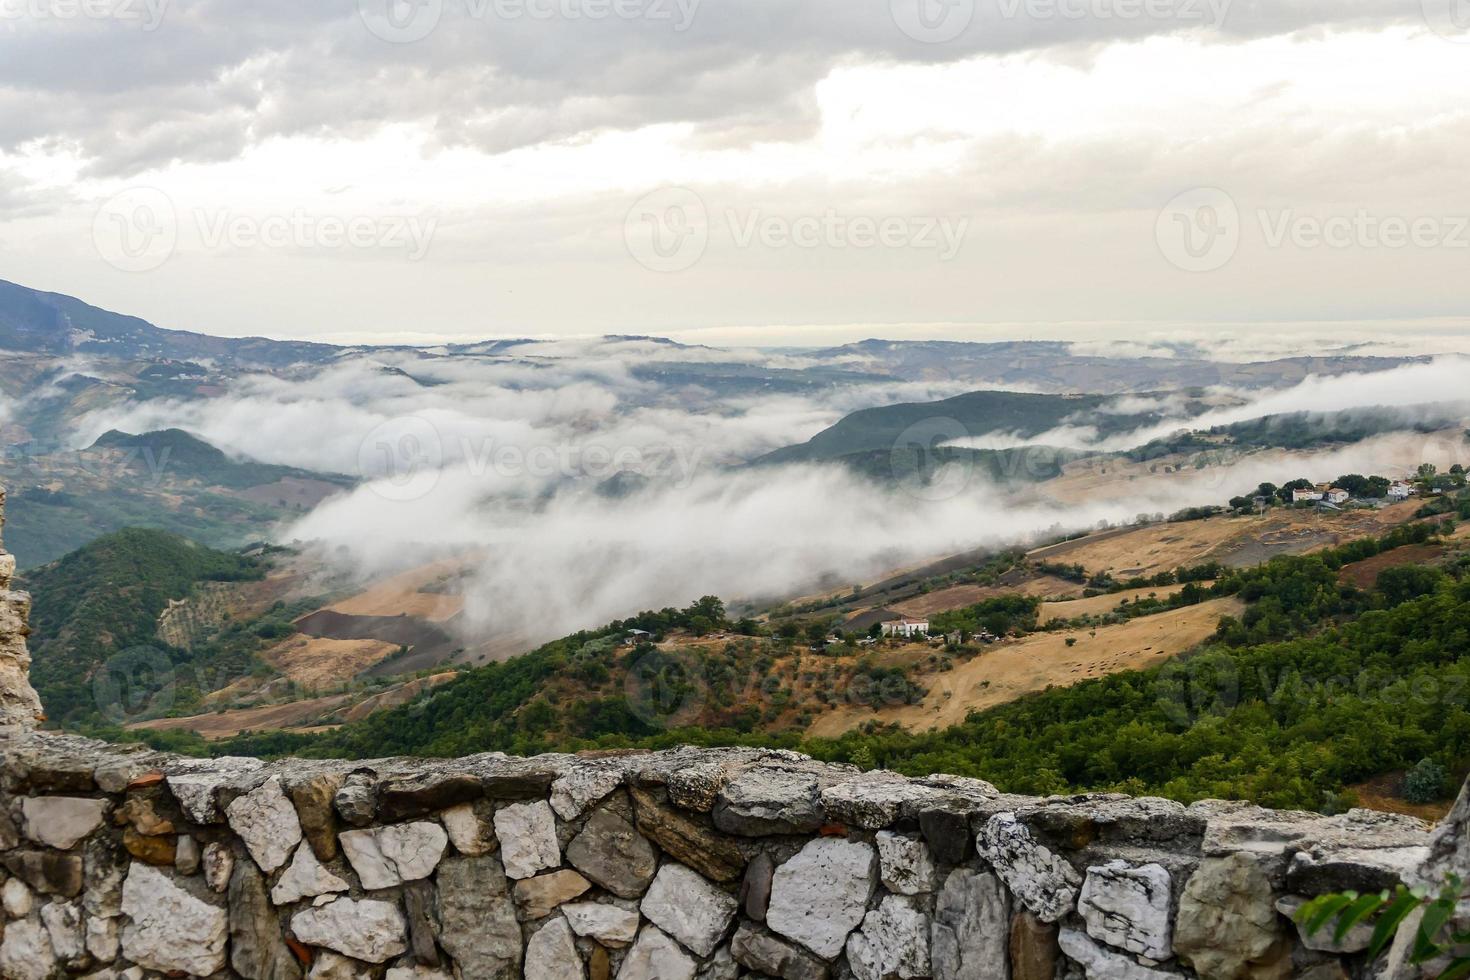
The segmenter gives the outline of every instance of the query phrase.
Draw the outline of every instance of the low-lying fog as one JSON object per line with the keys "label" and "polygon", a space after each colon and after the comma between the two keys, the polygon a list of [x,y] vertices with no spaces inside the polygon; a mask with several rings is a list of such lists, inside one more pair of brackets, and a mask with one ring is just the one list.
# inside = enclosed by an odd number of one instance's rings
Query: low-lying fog
{"label": "low-lying fog", "polygon": [[[1065,504],[1036,486],[1000,488],[967,471],[943,473],[933,486],[886,489],[835,466],[743,467],[742,461],[807,439],[858,407],[949,397],[969,386],[891,382],[722,389],[719,382],[638,370],[652,364],[725,363],[736,357],[774,369],[801,368],[799,356],[686,352],[640,341],[543,344],[510,357],[425,357],[411,353],[352,356],[310,378],[242,377],[227,396],[205,401],[152,401],[92,418],[84,438],[113,427],[138,432],[176,425],[231,452],[272,463],[360,475],[365,484],[324,504],[278,533],[368,577],[451,554],[480,555],[466,585],[466,621],[476,640],[502,633],[541,639],[712,593],[734,600],[798,595],[820,583],[858,584],[904,564],[978,547],[1020,544],[1053,534],[1190,506],[1222,503],[1264,481],[1327,480],[1350,471],[1403,477],[1421,462],[1470,463],[1470,450],[1457,432],[1428,437],[1405,432],[1317,454],[1269,452],[1198,470],[1137,475]],[[1465,399],[1468,360],[1450,357],[1384,372],[1322,379],[1268,392],[1216,392],[1228,407],[1210,411],[1190,427],[1217,425],[1286,412],[1418,405]],[[1180,429],[1184,399],[1141,403],[1132,395],[1112,407],[1120,412],[1156,409],[1169,420],[1156,427],[1102,440],[1084,422],[1025,441],[1001,432],[967,441],[974,446],[1004,447],[1024,442],[1109,450],[1127,449]]]}

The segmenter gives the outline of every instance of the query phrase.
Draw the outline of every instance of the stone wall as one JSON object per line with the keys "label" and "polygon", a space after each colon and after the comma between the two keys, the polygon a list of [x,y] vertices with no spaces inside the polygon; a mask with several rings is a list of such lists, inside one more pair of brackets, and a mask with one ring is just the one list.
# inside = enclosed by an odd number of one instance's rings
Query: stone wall
{"label": "stone wall", "polygon": [[[3,550],[3,541],[0,541],[0,728],[15,727],[33,728],[41,719],[41,705],[28,680],[29,659],[25,639],[28,634],[29,597],[23,593],[11,591],[10,586],[16,567],[15,558]],[[5,490],[0,487],[0,529],[3,529]]]}
{"label": "stone wall", "polygon": [[5,595],[0,682],[19,722],[0,731],[0,976],[7,980],[63,978],[244,977],[253,980],[435,980],[527,977],[531,980],[919,980],[1111,980],[1412,977],[1412,968],[1363,962],[1364,934],[1304,939],[1288,915],[1303,899],[1328,891],[1427,881],[1470,864],[1470,789],[1437,832],[1412,819],[1358,810],[1331,818],[1214,801],[1193,805],[1109,795],[1037,799],[1004,795],[985,782],[945,776],[915,779],[824,764],[785,751],[693,750],[607,756],[338,762],[191,759],[26,729],[37,708],[24,676],[24,598]]}
{"label": "stone wall", "polygon": [[186,759],[56,734],[15,732],[0,738],[0,895],[5,906],[0,975],[10,980],[179,976],[412,980],[527,977],[536,980],[734,980],[742,977],[977,980],[1336,977],[1380,975],[1361,955],[1367,937],[1351,933],[1342,944],[1301,937],[1287,914],[1306,897],[1343,888],[1375,889],[1428,874],[1427,859],[1464,862],[1467,800],[1437,839],[1419,821],[1360,810],[1332,818],[1216,802],[1184,806],[1163,800],[1092,796],[1039,799],[1008,796],[981,782],[944,776],[917,780],[819,763],[788,752],[694,750],[597,758],[479,756],[452,761],[282,762]]}

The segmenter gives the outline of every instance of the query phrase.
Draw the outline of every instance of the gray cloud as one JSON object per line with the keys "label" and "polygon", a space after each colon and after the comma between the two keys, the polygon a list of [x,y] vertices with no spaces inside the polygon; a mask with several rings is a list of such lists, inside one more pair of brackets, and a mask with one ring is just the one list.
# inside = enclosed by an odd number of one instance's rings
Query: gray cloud
{"label": "gray cloud", "polygon": [[[438,28],[417,43],[392,44],[372,35],[351,0],[315,3],[173,0],[155,30],[146,30],[147,0],[113,0],[143,19],[63,20],[13,16],[0,36],[0,148],[12,150],[34,139],[75,146],[95,174],[126,175],[173,160],[220,160],[274,135],[349,134],[394,121],[427,124],[445,146],[469,145],[495,152],[555,139],[663,122],[697,123],[702,140],[725,142],[800,136],[814,121],[813,85],[838,65],[855,61],[948,62],[980,53],[1055,50],[1063,57],[1084,57],[1090,44],[1198,28],[1192,19],[1063,18],[1006,15],[1009,0],[978,0],[973,23],[951,43],[921,43],[899,31],[887,3],[870,0],[703,0],[686,31],[652,18],[588,20],[472,18],[466,0],[448,0]],[[1413,22],[1418,12],[1391,0],[1261,2],[1235,0],[1216,36],[1227,41],[1296,31]],[[6,0],[10,11],[49,0]]]}

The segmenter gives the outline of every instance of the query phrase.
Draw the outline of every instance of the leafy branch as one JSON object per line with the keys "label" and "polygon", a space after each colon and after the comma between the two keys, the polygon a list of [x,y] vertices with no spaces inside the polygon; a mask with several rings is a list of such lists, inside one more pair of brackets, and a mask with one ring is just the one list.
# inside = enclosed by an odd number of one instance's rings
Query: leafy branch
{"label": "leafy branch", "polygon": [[1335,920],[1334,941],[1340,944],[1350,931],[1362,922],[1374,921],[1373,933],[1368,948],[1368,956],[1374,960],[1390,945],[1415,911],[1422,911],[1412,942],[1408,961],[1418,966],[1447,956],[1450,961],[1437,980],[1461,980],[1470,976],[1470,930],[1456,931],[1453,923],[1458,901],[1469,894],[1459,876],[1447,875],[1445,885],[1432,897],[1427,889],[1398,886],[1396,890],[1364,895],[1350,891],[1319,896],[1304,904],[1296,914],[1296,920],[1310,934],[1316,934]]}

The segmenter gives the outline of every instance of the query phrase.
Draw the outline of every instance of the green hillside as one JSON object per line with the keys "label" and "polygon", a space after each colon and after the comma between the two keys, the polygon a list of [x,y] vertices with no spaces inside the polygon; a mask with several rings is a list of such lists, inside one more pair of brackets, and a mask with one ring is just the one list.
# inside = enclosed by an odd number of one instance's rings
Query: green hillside
{"label": "green hillside", "polygon": [[263,485],[287,478],[323,479],[347,485],[352,481],[347,478],[321,474],[291,467],[234,459],[207,442],[180,429],[167,429],[135,435],[112,429],[95,440],[91,449],[110,449],[124,452],[136,463],[178,479],[193,480],[233,489],[243,489]]}
{"label": "green hillside", "polygon": [[1003,450],[981,450],[947,446],[907,447],[865,451],[833,457],[826,461],[840,464],[881,484],[907,486],[927,485],[947,467],[954,476],[957,488],[980,489],[991,484],[1013,484],[1042,482],[1060,476],[1065,463],[1093,454],[1051,447],[1037,446]]}
{"label": "green hillside", "polygon": [[231,458],[211,445],[183,431],[172,429],[139,435],[110,431],[85,450],[33,455],[12,453],[0,458],[0,484],[8,486],[11,529],[6,542],[23,570],[52,561],[106,534],[130,527],[149,527],[172,532],[213,547],[234,548],[266,536],[279,522],[308,510],[327,495],[352,485],[350,478]]}
{"label": "green hillside", "polygon": [[1129,458],[1144,461],[1184,451],[1219,449],[1223,444],[1252,450],[1272,448],[1300,450],[1352,444],[1389,433],[1410,432],[1425,434],[1462,424],[1470,417],[1470,402],[1365,408],[1334,412],[1301,412],[1272,415],[1202,430],[1185,431],[1149,442],[1126,453]]}
{"label": "green hillside", "polygon": [[[210,549],[173,534],[156,530],[128,529],[105,536],[51,564],[25,574],[20,585],[33,596],[31,648],[33,660],[31,677],[53,723],[72,724],[98,717],[99,708],[95,678],[99,667],[115,657],[127,658],[140,648],[156,648],[156,621],[171,599],[185,598],[197,583],[208,581],[236,581],[260,577],[262,568],[254,559]],[[158,659],[152,653],[136,656],[137,663],[119,664],[130,676],[135,668],[154,672]],[[152,686],[163,678],[128,676],[121,686],[126,690],[136,684]]]}
{"label": "green hillside", "polygon": [[1157,415],[1098,414],[1097,409],[1112,400],[1109,396],[1035,394],[1001,391],[976,391],[938,402],[897,404],[858,411],[819,433],[806,443],[777,450],[755,461],[761,464],[822,461],[903,447],[931,447],[936,439],[950,440],[965,436],[977,437],[991,433],[1013,433],[1023,438],[1034,437],[1082,417],[1080,424],[1098,426],[1101,432],[1122,431],[1158,422]]}
{"label": "green hillside", "polygon": [[[1006,791],[1040,793],[1092,790],[1158,794],[1185,801],[1209,797],[1250,799],[1280,808],[1337,809],[1351,802],[1352,784],[1415,766],[1426,759],[1456,777],[1470,766],[1470,555],[1447,547],[1439,565],[1406,564],[1383,571],[1374,590],[1365,592],[1342,583],[1338,573],[1347,564],[1436,539],[1454,525],[1420,523],[1318,555],[1282,557],[1256,569],[1237,570],[1208,588],[1209,595],[1236,595],[1248,604],[1243,618],[1222,618],[1215,641],[1193,655],[1151,670],[1127,672],[1041,693],[971,716],[963,726],[921,735],[873,726],[834,740],[804,740],[796,733],[772,735],[755,726],[657,732],[629,693],[628,671],[643,653],[617,644],[621,630],[692,619],[695,610],[665,612],[564,638],[509,662],[480,668],[408,705],[373,716],[325,736],[259,735],[212,747],[175,738],[173,747],[228,754],[298,754],[364,758],[388,754],[458,755],[494,750],[516,753],[683,744],[743,744],[797,748],[820,757],[920,775],[940,771],[989,779]],[[693,691],[716,701],[731,665],[726,657],[704,655],[660,669],[660,701],[677,705]],[[587,678],[587,694],[574,698],[548,697],[548,685],[568,675]]]}

